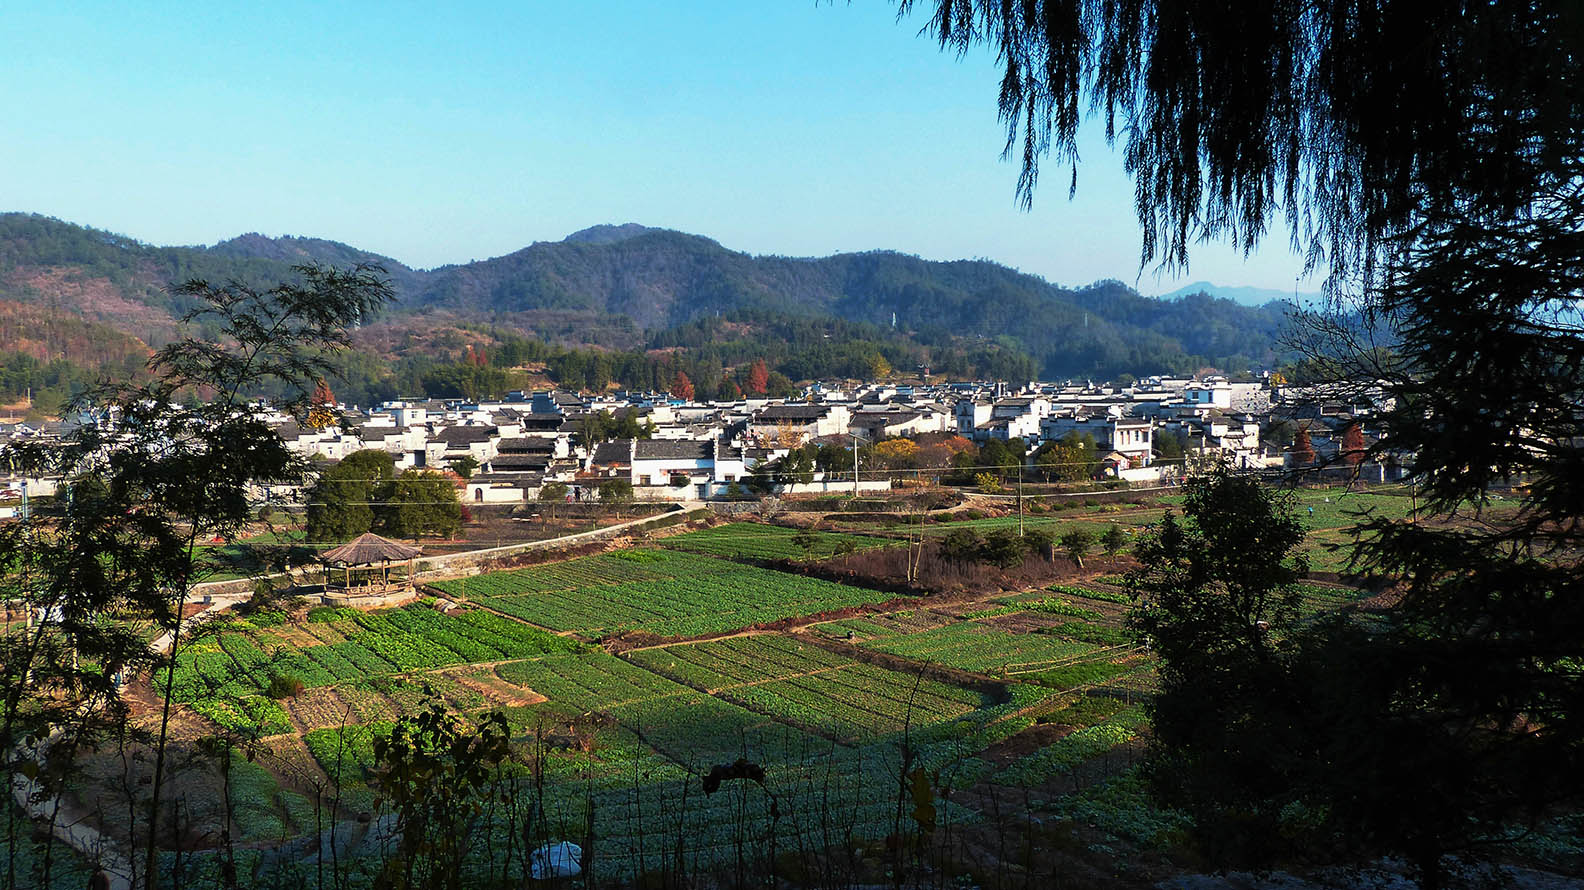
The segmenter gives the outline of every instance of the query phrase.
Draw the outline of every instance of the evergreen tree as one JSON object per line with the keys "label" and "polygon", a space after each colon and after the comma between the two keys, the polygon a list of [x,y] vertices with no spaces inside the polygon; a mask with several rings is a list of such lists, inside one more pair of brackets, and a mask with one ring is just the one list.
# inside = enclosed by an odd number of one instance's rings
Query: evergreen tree
{"label": "evergreen tree", "polygon": [[747,392],[754,395],[764,395],[768,392],[770,383],[768,367],[762,358],[755,360],[749,368],[747,384]]}
{"label": "evergreen tree", "polygon": [[1342,436],[1340,457],[1344,464],[1351,466],[1355,466],[1361,462],[1365,455],[1365,443],[1360,425],[1355,421],[1345,425]]}
{"label": "evergreen tree", "polygon": [[1116,523],[1111,523],[1100,539],[1100,543],[1106,554],[1111,557],[1115,557],[1127,546],[1127,537],[1122,527]]}
{"label": "evergreen tree", "polygon": [[678,369],[670,384],[669,392],[674,396],[685,401],[692,401],[695,395],[695,389],[687,374]]}
{"label": "evergreen tree", "polygon": [[1307,425],[1300,425],[1295,433],[1291,453],[1294,466],[1301,467],[1312,465],[1316,460],[1316,453],[1312,446]]}
{"label": "evergreen tree", "polygon": [[1095,536],[1087,529],[1081,526],[1076,526],[1063,534],[1060,539],[1061,548],[1078,569],[1084,568],[1083,558],[1092,548],[1095,542]]}

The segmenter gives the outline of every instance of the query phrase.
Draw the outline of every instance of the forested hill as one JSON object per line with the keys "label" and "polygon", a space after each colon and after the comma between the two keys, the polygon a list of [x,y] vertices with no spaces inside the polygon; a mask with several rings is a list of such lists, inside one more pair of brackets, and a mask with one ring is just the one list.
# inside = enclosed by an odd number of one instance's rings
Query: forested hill
{"label": "forested hill", "polygon": [[[107,325],[153,346],[171,337],[182,307],[165,292],[166,283],[193,277],[266,283],[285,278],[294,262],[378,263],[388,270],[399,297],[384,323],[415,332],[416,342],[435,343],[422,332],[433,325],[489,326],[560,343],[636,350],[697,344],[701,335],[729,333],[738,340],[800,318],[836,337],[858,336],[891,349],[888,359],[907,361],[970,356],[955,365],[967,371],[1007,365],[974,361],[977,352],[1023,353],[1030,371],[1053,378],[1192,370],[1207,365],[1234,371],[1275,362],[1273,347],[1286,318],[1281,305],[1251,307],[1198,295],[1169,300],[1146,298],[1117,280],[1071,289],[986,261],[934,262],[895,252],[850,253],[821,258],[760,257],[733,251],[708,238],[632,224],[599,226],[489,260],[423,270],[331,240],[246,234],[209,247],[155,247],[118,235],[25,213],[0,217],[0,299]],[[710,323],[744,321],[744,326],[712,332]]]}
{"label": "forested hill", "polygon": [[580,233],[562,242],[542,242],[503,257],[435,270],[413,303],[473,314],[535,310],[583,310],[629,316],[639,328],[663,331],[695,318],[753,308],[790,312],[889,326],[894,312],[898,328],[931,343],[954,337],[1010,337],[1035,358],[1044,373],[1061,376],[1125,369],[1177,369],[1196,360],[1208,364],[1265,363],[1286,315],[1279,305],[1256,308],[1197,296],[1168,301],[1144,297],[1118,281],[1105,281],[1074,291],[987,261],[934,262],[895,252],[865,252],[814,259],[758,256],[730,251],[708,238],[642,227],[602,227],[593,238]]}

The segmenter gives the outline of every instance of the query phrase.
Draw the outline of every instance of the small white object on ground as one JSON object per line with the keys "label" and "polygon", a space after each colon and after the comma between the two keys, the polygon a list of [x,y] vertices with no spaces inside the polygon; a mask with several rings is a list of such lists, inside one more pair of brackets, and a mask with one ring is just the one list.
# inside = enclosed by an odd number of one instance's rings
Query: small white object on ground
{"label": "small white object on ground", "polygon": [[535,850],[531,857],[530,870],[532,878],[540,880],[558,877],[568,877],[580,874],[582,851],[580,846],[564,841],[553,844],[547,844]]}

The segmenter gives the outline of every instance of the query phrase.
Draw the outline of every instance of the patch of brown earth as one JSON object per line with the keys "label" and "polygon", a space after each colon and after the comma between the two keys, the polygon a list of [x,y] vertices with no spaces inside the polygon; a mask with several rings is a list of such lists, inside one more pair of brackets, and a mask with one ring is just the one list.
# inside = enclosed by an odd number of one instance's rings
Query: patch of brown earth
{"label": "patch of brown earth", "polygon": [[282,703],[290,721],[299,734],[319,729],[339,726],[348,721],[350,709],[332,686],[322,686],[305,690]]}
{"label": "patch of brown earth", "polygon": [[87,276],[75,268],[52,266],[18,266],[6,276],[7,283],[36,292],[51,307],[70,308],[83,317],[96,319],[148,342],[163,342],[174,338],[178,330],[174,318],[165,311],[129,298],[123,290],[107,278]]}
{"label": "patch of brown earth", "polygon": [[546,701],[546,697],[526,687],[514,686],[493,673],[487,674],[460,674],[452,677],[459,685],[482,695],[489,703],[488,707],[518,707],[536,704]]}
{"label": "patch of brown earth", "polygon": [[1036,724],[1000,742],[995,743],[981,752],[980,757],[999,767],[1008,766],[1065,737],[1076,731],[1075,727],[1065,724]]}

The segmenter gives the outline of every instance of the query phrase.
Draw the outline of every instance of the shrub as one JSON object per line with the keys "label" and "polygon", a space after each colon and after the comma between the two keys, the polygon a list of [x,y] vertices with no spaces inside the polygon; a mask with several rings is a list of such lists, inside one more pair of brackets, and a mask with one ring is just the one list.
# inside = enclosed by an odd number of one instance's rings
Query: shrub
{"label": "shrub", "polygon": [[1024,538],[1011,529],[1002,529],[991,532],[984,540],[983,551],[984,559],[1004,569],[1013,567],[1022,563],[1029,550]]}
{"label": "shrub", "polygon": [[985,554],[985,541],[979,534],[971,529],[960,528],[952,531],[942,539],[940,547],[941,556],[949,561],[961,564],[978,563]]}
{"label": "shrub", "polygon": [[1100,543],[1105,552],[1109,556],[1115,557],[1125,546],[1127,542],[1126,534],[1119,524],[1111,523],[1101,538]]}
{"label": "shrub", "polygon": [[1068,531],[1061,536],[1060,542],[1065,553],[1079,568],[1083,568],[1083,558],[1094,544],[1094,535],[1086,529],[1080,526]]}
{"label": "shrub", "polygon": [[1055,538],[1051,532],[1042,528],[1028,528],[1023,535],[1024,541],[1030,551],[1049,561],[1054,558],[1054,550]]}
{"label": "shrub", "polygon": [[295,676],[288,674],[275,674],[271,676],[265,692],[270,698],[278,700],[293,697],[301,693],[305,687],[303,681]]}

